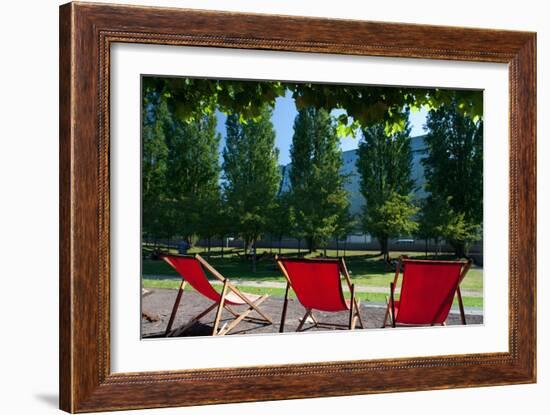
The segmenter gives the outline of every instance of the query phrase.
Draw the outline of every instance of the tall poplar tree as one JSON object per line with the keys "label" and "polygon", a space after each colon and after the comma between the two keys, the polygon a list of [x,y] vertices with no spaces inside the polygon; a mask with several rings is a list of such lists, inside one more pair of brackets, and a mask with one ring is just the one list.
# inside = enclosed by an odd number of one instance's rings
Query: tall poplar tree
{"label": "tall poplar tree", "polygon": [[219,152],[220,135],[216,131],[216,119],[214,115],[201,117],[189,122],[174,121],[171,129],[167,135],[168,150],[167,173],[167,192],[171,198],[170,211],[171,209],[170,221],[176,232],[181,235],[192,245],[196,236],[202,236],[208,239],[216,234],[213,226],[219,213],[220,197],[219,181],[220,177]]}
{"label": "tall poplar tree", "polygon": [[[430,194],[427,199],[424,211],[425,220],[438,224],[432,231],[452,245],[457,256],[462,257],[466,256],[470,245],[481,237],[481,226],[483,219],[483,121],[464,116],[458,108],[459,104],[455,98],[447,104],[429,112],[426,125],[428,133],[425,139],[428,149],[428,155],[423,161],[425,167],[426,189]],[[439,210],[433,208],[440,205]]]}
{"label": "tall poplar tree", "polygon": [[305,239],[310,253],[314,251],[342,228],[342,219],[346,217],[349,205],[348,195],[344,187],[345,177],[339,173],[342,166],[342,153],[339,147],[339,140],[336,133],[336,128],[329,113],[323,109],[308,108],[300,110],[294,121],[294,134],[290,151],[291,161],[291,169],[289,174],[291,187],[289,200],[291,220],[293,224],[292,228],[296,237]]}
{"label": "tall poplar tree", "polygon": [[143,97],[142,118],[142,225],[142,231],[145,236],[156,239],[160,237],[170,237],[170,230],[166,222],[167,216],[166,181],[168,150],[166,142],[165,129],[171,122],[166,102],[154,94],[150,93]]}
{"label": "tall poplar tree", "polygon": [[227,133],[226,144],[223,154],[223,166],[224,178],[223,185],[224,195],[228,213],[240,236],[244,239],[247,252],[253,250],[252,261],[253,271],[256,271],[256,242],[261,235],[268,230],[269,220],[274,206],[280,179],[280,174],[278,166],[278,150],[275,146],[275,134],[271,120],[272,111],[265,105],[258,119],[243,121],[241,115],[233,114],[229,115],[226,122]]}
{"label": "tall poplar tree", "polygon": [[291,226],[289,214],[289,194],[280,192],[277,196],[272,214],[268,223],[268,230],[272,238],[277,239],[278,251],[279,255],[281,254],[282,244],[282,240],[285,235],[290,235],[291,231]]}
{"label": "tall poplar tree", "polygon": [[363,129],[363,137],[359,145],[357,167],[360,177],[360,190],[365,199],[362,218],[363,229],[378,240],[385,260],[389,258],[388,238],[405,234],[409,235],[416,231],[417,225],[413,218],[418,210],[412,203],[410,195],[413,190],[413,181],[411,177],[412,156],[410,141],[410,128],[408,122],[403,132],[387,136],[384,124],[380,124]]}

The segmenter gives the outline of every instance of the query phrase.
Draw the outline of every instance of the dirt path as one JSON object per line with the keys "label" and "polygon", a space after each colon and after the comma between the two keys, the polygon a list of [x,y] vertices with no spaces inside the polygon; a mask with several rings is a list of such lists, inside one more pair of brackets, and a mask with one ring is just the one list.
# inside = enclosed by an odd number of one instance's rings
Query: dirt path
{"label": "dirt path", "polygon": [[[142,310],[148,317],[154,317],[155,321],[151,321],[146,318],[142,318],[142,337],[157,337],[162,336],[167,324],[177,291],[173,289],[148,288],[149,294],[142,298]],[[283,298],[269,297],[261,306],[262,311],[268,314],[274,321],[274,325],[263,325],[246,321],[240,323],[230,334],[270,334],[279,333]],[[173,327],[178,328],[213,303],[196,292],[184,291],[181,303]],[[385,309],[381,304],[376,303],[362,302],[360,306],[360,313],[366,327],[372,329],[381,327],[384,319]],[[290,299],[288,307],[284,333],[295,331],[304,313],[304,309],[297,300]],[[215,311],[213,310],[181,336],[198,336],[211,335]],[[348,312],[328,313],[315,311],[314,315],[318,320],[329,323],[347,324],[349,316]],[[476,314],[467,314],[467,324],[483,324],[483,316]],[[452,326],[460,323],[459,315],[453,310],[449,316],[447,324]],[[224,311],[222,315],[222,325],[230,320],[230,314]],[[305,327],[310,331],[328,330],[326,328],[315,328],[309,323]],[[433,329],[446,329],[438,326]]]}

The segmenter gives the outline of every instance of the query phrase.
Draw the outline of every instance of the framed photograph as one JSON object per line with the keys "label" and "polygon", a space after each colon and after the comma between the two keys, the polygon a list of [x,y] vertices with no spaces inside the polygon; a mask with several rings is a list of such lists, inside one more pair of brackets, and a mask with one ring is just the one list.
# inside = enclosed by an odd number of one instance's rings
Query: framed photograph
{"label": "framed photograph", "polygon": [[536,37],[535,33],[99,4],[70,3],[60,7],[60,408],[69,412],[85,412],[526,383],[536,382],[536,160]]}

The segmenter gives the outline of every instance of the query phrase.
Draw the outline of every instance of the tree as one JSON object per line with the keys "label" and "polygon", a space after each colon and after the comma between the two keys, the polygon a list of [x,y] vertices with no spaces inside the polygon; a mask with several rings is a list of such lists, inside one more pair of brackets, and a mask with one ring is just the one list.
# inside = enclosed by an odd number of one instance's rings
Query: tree
{"label": "tree", "polygon": [[142,230],[144,235],[154,238],[171,236],[170,230],[166,225],[167,214],[166,207],[166,180],[168,149],[164,132],[165,127],[170,120],[166,102],[159,101],[155,95],[151,94],[145,98],[142,113],[143,138],[142,165],[142,198],[143,202],[142,221]]}
{"label": "tree", "polygon": [[363,229],[378,240],[381,248],[381,253],[387,262],[389,258],[388,239],[404,234],[409,235],[416,230],[417,226],[412,217],[418,210],[412,203],[410,195],[413,190],[413,181],[410,174],[412,161],[410,142],[410,127],[407,125],[404,131],[388,136],[383,125],[379,124],[363,130],[363,137],[360,143],[358,151],[357,169],[360,175],[360,190],[366,201],[363,211],[362,219]]}
{"label": "tree", "polygon": [[439,253],[440,249],[441,239],[443,235],[443,229],[448,220],[447,219],[449,207],[445,200],[430,195],[421,201],[420,202],[420,214],[418,220],[419,230],[418,228],[417,236],[426,241],[426,255],[428,255],[428,240],[433,239],[435,243],[435,254]]}
{"label": "tree", "polygon": [[238,233],[244,238],[246,251],[253,250],[252,261],[253,270],[256,271],[256,242],[262,233],[267,230],[268,221],[272,210],[280,181],[280,175],[278,165],[278,150],[275,146],[275,134],[271,120],[271,110],[265,105],[260,117],[257,121],[249,120],[245,123],[239,121],[239,116],[235,114],[229,115],[226,122],[227,134],[223,157],[224,180],[223,184],[224,194],[229,213],[233,222],[238,225]]}
{"label": "tree", "polygon": [[428,155],[423,161],[425,167],[426,189],[431,195],[432,202],[444,205],[445,213],[444,220],[438,229],[439,234],[454,248],[457,256],[466,257],[471,243],[480,238],[481,225],[483,218],[483,124],[481,120],[475,121],[463,115],[459,109],[459,102],[454,99],[449,103],[444,105],[438,109],[429,112],[426,125],[428,133],[425,139],[428,149]]}
{"label": "tree", "polygon": [[388,238],[392,236],[397,236],[403,234],[410,235],[417,231],[419,225],[412,219],[419,209],[412,203],[410,195],[402,195],[392,191],[389,195],[387,199],[382,202],[382,204],[371,207],[363,219],[364,228],[370,233],[378,238],[385,261],[389,260]]}
{"label": "tree", "polygon": [[[348,209],[339,216],[333,235],[336,241],[336,256],[339,256],[339,244],[341,239],[345,237],[347,245],[347,236],[352,232],[356,224],[355,218],[351,216]],[[345,249],[344,251],[344,258],[345,256]]]}
{"label": "tree", "polygon": [[219,203],[219,208],[218,213],[215,221],[216,235],[220,238],[222,243],[221,248],[221,257],[224,258],[224,249],[226,244],[229,240],[225,238],[227,238],[238,233],[238,230],[235,224],[233,223],[227,203],[222,193]]}
{"label": "tree", "polygon": [[209,193],[204,194],[199,200],[200,218],[197,224],[197,234],[206,241],[208,255],[210,255],[212,238],[218,236],[222,239],[222,246],[223,244],[223,238],[225,235],[226,224],[219,187],[211,188]]}
{"label": "tree", "polygon": [[281,254],[282,242],[283,236],[291,234],[291,223],[289,215],[289,193],[281,193],[277,196],[268,224],[269,232],[278,242],[278,253]]}
{"label": "tree", "polygon": [[174,120],[171,129],[167,135],[168,149],[167,192],[171,197],[172,223],[175,229],[192,245],[196,236],[202,236],[209,239],[217,233],[213,226],[216,222],[216,215],[219,215],[220,196],[219,181],[220,168],[219,163],[219,144],[221,137],[216,132],[216,116],[204,116],[190,123],[184,123]]}
{"label": "tree", "polygon": [[348,209],[349,204],[347,192],[344,188],[344,178],[340,173],[342,162],[342,156],[335,127],[328,112],[323,109],[311,108],[300,110],[294,121],[294,134],[290,151],[291,161],[291,169],[289,174],[291,187],[289,201],[295,237],[305,238],[309,252],[316,250],[319,245],[325,243],[328,238],[336,233]]}

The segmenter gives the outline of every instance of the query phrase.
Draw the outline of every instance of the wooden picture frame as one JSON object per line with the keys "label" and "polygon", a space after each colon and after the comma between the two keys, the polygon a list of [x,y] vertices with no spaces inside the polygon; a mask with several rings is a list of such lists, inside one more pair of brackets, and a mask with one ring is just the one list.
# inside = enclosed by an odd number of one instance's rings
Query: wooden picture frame
{"label": "wooden picture frame", "polygon": [[[69,412],[83,412],[328,396],[526,383],[536,381],[536,33],[280,16],[100,4],[70,3],[60,7],[60,408]],[[109,305],[110,239],[109,204],[109,94],[110,46],[117,42],[287,51],[504,63],[509,64],[510,145],[509,352],[413,358],[294,364],[275,366],[134,373],[110,373]]]}

